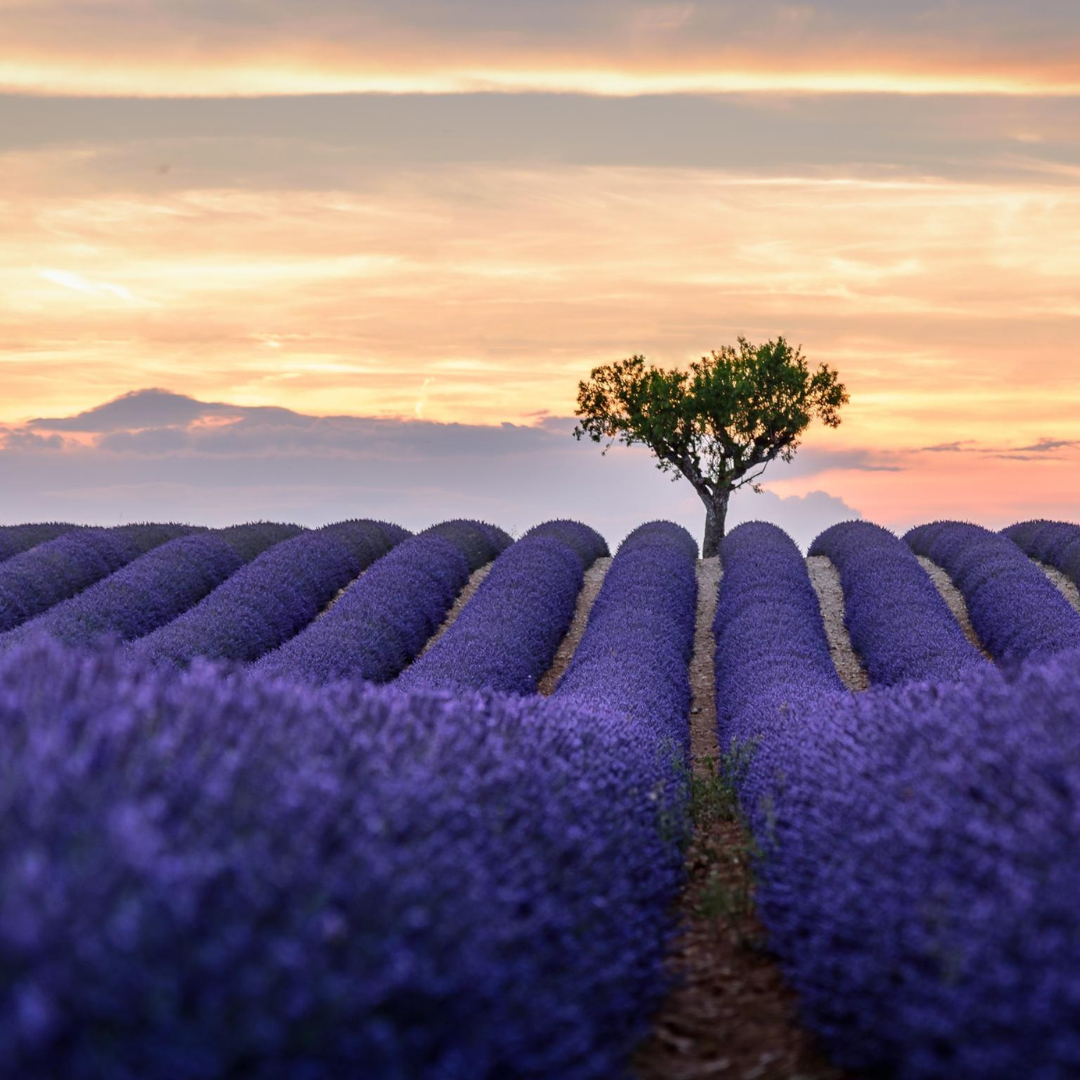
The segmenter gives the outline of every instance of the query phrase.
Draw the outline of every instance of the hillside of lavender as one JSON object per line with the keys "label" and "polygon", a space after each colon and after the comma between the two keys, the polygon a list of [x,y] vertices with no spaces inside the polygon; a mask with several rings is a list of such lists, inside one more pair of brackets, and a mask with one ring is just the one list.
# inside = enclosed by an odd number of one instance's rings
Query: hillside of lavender
{"label": "hillside of lavender", "polygon": [[[265,521],[212,529],[163,522],[105,528],[53,523],[0,527],[0,1053],[5,1077],[142,1078],[623,1078],[674,978],[669,962],[693,829],[690,660],[699,626],[698,544],[680,525],[645,522],[613,549],[586,523],[555,519],[514,538],[490,523],[454,519],[414,534],[392,523],[356,518],[313,529]],[[754,902],[804,1023],[851,1076],[1018,1078],[1080,1077],[1080,525],[1030,520],[996,532],[966,522],[934,521],[900,536],[862,520],[828,528],[804,555],[784,532],[763,522],[740,525],[723,540],[711,635],[719,780],[731,787],[754,854]],[[842,647],[863,675],[857,689],[836,660]],[[827,599],[810,566],[827,567],[836,593]],[[842,622],[829,629],[826,601],[842,608]]]}

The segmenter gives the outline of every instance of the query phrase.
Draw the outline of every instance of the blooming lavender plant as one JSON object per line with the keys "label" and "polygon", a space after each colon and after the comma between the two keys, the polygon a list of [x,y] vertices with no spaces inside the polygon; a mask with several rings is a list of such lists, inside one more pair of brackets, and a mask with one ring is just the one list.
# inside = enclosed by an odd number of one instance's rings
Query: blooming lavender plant
{"label": "blooming lavender plant", "polygon": [[72,530],[10,558],[0,565],[0,633],[11,629],[88,587],[159,545],[194,531],[190,526],[145,524],[102,528],[85,528]]}
{"label": "blooming lavender plant", "polygon": [[89,645],[105,635],[127,641],[144,636],[182,614],[228,578],[246,562],[237,549],[254,553],[271,545],[286,527],[258,524],[232,527],[219,533],[201,532],[170,541],[142,556],[77,595],[50,608],[44,613],[0,637],[0,648],[9,648],[33,634],[44,633],[70,645]]}
{"label": "blooming lavender plant", "polygon": [[344,682],[327,689],[293,687],[251,669],[227,676],[201,661],[185,672],[158,669],[104,652],[81,655],[33,642],[0,660],[0,759],[5,763],[3,843],[0,848],[0,1053],[11,1080],[46,1077],[222,1077],[399,1080],[406,1077],[604,1079],[621,1076],[663,988],[662,954],[670,933],[670,894],[680,859],[664,829],[669,771],[649,726],[543,699],[407,694]]}
{"label": "blooming lavender plant", "polygon": [[596,531],[580,522],[566,519],[556,519],[533,526],[522,537],[540,537],[556,540],[573,550],[580,560],[583,570],[587,569],[599,558],[609,556],[609,551],[606,542]]}
{"label": "blooming lavender plant", "polygon": [[0,562],[60,536],[75,529],[75,525],[64,523],[41,523],[0,526]]}
{"label": "blooming lavender plant", "polygon": [[987,662],[967,639],[951,611],[907,544],[880,526],[863,521],[850,521],[831,526],[813,542],[809,554],[827,556],[839,571],[845,606],[845,624],[873,685],[894,685],[916,679],[948,679],[960,677],[969,669]]}
{"label": "blooming lavender plant", "polygon": [[1080,653],[1068,653],[1007,675],[987,665],[970,665],[957,680],[911,683],[849,695],[831,670],[825,636],[797,548],[770,526],[752,525],[735,530],[725,542],[717,622],[717,700],[724,727],[755,746],[739,793],[760,854],[756,864],[758,909],[809,1025],[824,1037],[837,1063],[863,1074],[914,1078],[1068,1076],[1080,1069],[1080,994],[1080,919],[1073,898],[1080,886],[1076,839],[1080,826]]}
{"label": "blooming lavender plant", "polygon": [[957,522],[937,522],[913,528],[904,538],[915,551],[942,566],[965,598],[973,628],[988,651],[998,662],[1012,663],[1027,658],[1047,657],[1064,650],[1080,647],[1080,617],[1047,578],[1010,539],[972,524]]}
{"label": "blooming lavender plant", "polygon": [[611,565],[591,611],[585,633],[553,695],[583,709],[603,711],[624,717],[629,724],[644,725],[659,746],[666,746],[682,761],[688,749],[690,690],[688,664],[693,645],[697,588],[694,570],[698,547],[685,529],[666,521],[641,525],[625,539]]}
{"label": "blooming lavender plant", "polygon": [[463,519],[455,519],[433,525],[417,535],[439,537],[454,544],[466,559],[470,573],[487,564],[512,543],[512,538],[500,528],[485,522]]}
{"label": "blooming lavender plant", "polygon": [[229,543],[237,552],[245,563],[251,561],[273,545],[301,534],[305,531],[303,527],[293,524],[264,521],[228,526],[214,531]]}
{"label": "blooming lavender plant", "polygon": [[795,702],[808,702],[845,690],[831,658],[819,604],[800,551],[788,535],[774,525],[751,521],[732,530],[721,543],[720,556],[724,571],[714,621],[717,718],[721,748],[760,742],[772,723]]}
{"label": "blooming lavender plant", "polygon": [[[269,674],[299,681],[324,683],[343,678],[358,678],[380,683],[394,679],[419,652],[444,619],[452,603],[470,577],[470,564],[461,545],[443,537],[437,527],[403,542],[377,562],[342,594],[331,609],[291,640],[263,657],[258,666]],[[454,522],[447,533],[462,540],[472,559],[477,558],[486,539],[479,522],[470,536],[467,522]]]}
{"label": "blooming lavender plant", "polygon": [[[571,622],[584,571],[606,546],[601,538],[583,526],[569,527],[575,523],[556,522],[538,526],[502,552],[493,563],[490,573],[444,635],[394,682],[400,689],[429,688],[465,690],[485,688],[510,693],[525,694],[535,692],[537,683],[548,667]],[[573,538],[576,547],[545,534]]]}
{"label": "blooming lavender plant", "polygon": [[1074,899],[1080,892],[1080,653],[1070,652],[1007,675],[987,665],[952,683],[922,683],[817,702],[812,709],[794,709],[773,736],[773,754],[752,764],[758,793],[768,793],[766,811],[758,816],[758,907],[809,1023],[825,1037],[838,1063],[864,1074],[944,1078],[1066,1077],[1080,1073],[1080,916]]}
{"label": "blooming lavender plant", "polygon": [[310,531],[274,545],[240,570],[184,614],[128,646],[135,654],[156,664],[182,666],[197,657],[251,662],[300,632],[332,598],[365,568],[392,548],[407,533],[399,527],[373,521],[349,521]]}
{"label": "blooming lavender plant", "polygon": [[1071,523],[1043,520],[1034,520],[1015,524],[1001,531],[1017,544],[1028,556],[1058,569],[1080,588],[1080,526]]}

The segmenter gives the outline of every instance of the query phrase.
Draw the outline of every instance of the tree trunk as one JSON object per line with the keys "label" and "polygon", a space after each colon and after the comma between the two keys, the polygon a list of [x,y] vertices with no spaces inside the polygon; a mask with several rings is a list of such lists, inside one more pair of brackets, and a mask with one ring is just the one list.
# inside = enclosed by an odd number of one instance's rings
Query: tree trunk
{"label": "tree trunk", "polygon": [[703,494],[701,496],[706,508],[706,519],[704,539],[702,550],[702,558],[708,558],[715,556],[719,553],[719,546],[725,534],[725,523],[730,495],[730,490],[725,490],[710,496]]}

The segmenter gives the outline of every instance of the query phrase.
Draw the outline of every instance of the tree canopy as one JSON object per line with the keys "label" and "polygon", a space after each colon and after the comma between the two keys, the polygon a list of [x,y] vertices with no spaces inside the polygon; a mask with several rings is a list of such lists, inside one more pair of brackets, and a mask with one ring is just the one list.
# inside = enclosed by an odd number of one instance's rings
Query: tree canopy
{"label": "tree canopy", "polygon": [[772,460],[792,460],[807,427],[815,417],[831,428],[840,425],[840,409],[850,398],[836,371],[822,363],[812,372],[800,348],[792,348],[782,336],[757,347],[741,336],[736,346],[726,346],[691,364],[688,370],[656,368],[641,354],[593,369],[589,379],[579,384],[575,438],[607,443],[604,452],[617,442],[627,445],[644,444],[656,455],[658,468],[687,478],[705,503],[707,513],[705,555],[722,539],[727,502],[733,490],[755,483]]}

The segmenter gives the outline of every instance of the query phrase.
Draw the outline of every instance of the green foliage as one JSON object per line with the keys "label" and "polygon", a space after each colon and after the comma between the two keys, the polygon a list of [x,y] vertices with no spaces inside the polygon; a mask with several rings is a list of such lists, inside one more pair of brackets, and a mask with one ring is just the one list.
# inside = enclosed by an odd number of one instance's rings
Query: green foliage
{"label": "green foliage", "polygon": [[756,750],[756,742],[749,740],[732,740],[730,750],[722,752],[719,769],[715,758],[707,757],[702,759],[703,768],[692,773],[690,799],[692,821],[697,829],[703,828],[713,822],[742,820],[738,800],[738,787],[746,773]]}
{"label": "green foliage", "polygon": [[[703,758],[701,770],[695,771],[691,779],[691,813],[695,829],[704,843],[700,850],[712,866],[695,904],[696,915],[704,919],[723,923],[733,930],[743,946],[756,949],[762,945],[755,935],[747,932],[747,921],[754,913],[754,878],[752,867],[761,856],[753,837],[743,821],[738,801],[737,791],[756,750],[756,742],[733,740],[729,750],[722,754],[718,768],[715,758]],[[708,826],[719,822],[739,823],[740,842],[719,848],[709,839]]]}
{"label": "green foliage", "polygon": [[831,428],[840,425],[839,409],[850,399],[836,372],[824,363],[812,372],[803,354],[780,337],[757,347],[740,336],[737,347],[727,345],[691,365],[689,371],[659,369],[638,355],[593,369],[588,381],[579,382],[576,437],[609,444],[646,444],[658,458],[658,468],[687,477],[704,500],[724,498],[734,489],[753,483],[772,459],[792,460],[803,433],[815,416]]}

